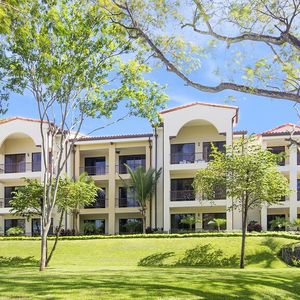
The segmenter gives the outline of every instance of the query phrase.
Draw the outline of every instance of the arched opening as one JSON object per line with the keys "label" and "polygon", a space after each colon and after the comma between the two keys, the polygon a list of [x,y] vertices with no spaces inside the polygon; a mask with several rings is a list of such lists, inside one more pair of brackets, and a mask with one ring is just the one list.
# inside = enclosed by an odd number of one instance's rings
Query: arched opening
{"label": "arched opening", "polygon": [[204,161],[206,162],[210,160],[211,146],[211,142],[221,150],[225,149],[226,140],[226,136],[218,131],[216,127],[210,122],[206,120],[198,119],[197,120],[193,120],[186,123],[180,128],[176,136],[170,138],[171,154],[171,164],[177,164],[196,163]]}
{"label": "arched opening", "polygon": [[41,147],[35,144],[34,140],[28,135],[24,133],[17,132],[9,135],[4,139],[1,145],[0,150],[0,173],[15,173],[34,172],[41,171]]}

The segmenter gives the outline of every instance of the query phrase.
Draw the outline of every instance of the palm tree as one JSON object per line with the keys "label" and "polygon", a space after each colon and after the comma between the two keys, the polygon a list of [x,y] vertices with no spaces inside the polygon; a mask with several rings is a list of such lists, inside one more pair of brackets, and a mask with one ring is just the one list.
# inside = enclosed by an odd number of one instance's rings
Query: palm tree
{"label": "palm tree", "polygon": [[277,229],[281,230],[285,228],[289,227],[290,223],[285,218],[281,217],[274,217],[276,218],[271,221],[270,222],[270,226],[271,224],[270,228],[271,230],[275,230]]}
{"label": "palm tree", "polygon": [[210,225],[210,224],[214,224],[217,228],[218,231],[220,231],[222,226],[226,225],[226,219],[220,218],[215,218],[207,223]]}
{"label": "palm tree", "polygon": [[184,218],[180,220],[181,225],[182,224],[185,224],[189,226],[189,230],[192,231],[193,227],[193,225],[197,223],[197,222],[201,222],[201,219],[191,215],[192,216],[187,216]]}
{"label": "palm tree", "polygon": [[294,219],[293,223],[292,221],[292,226],[294,226],[298,232],[300,229],[300,218],[295,218],[297,219]]}
{"label": "palm tree", "polygon": [[[134,194],[135,194],[135,198],[139,205],[143,221],[143,233],[147,232],[146,231],[146,217],[147,205],[151,200],[153,191],[154,191],[157,182],[161,174],[162,170],[161,168],[157,171],[150,167],[146,172],[143,166],[139,166],[133,170],[132,168],[125,164],[128,172],[130,174],[131,180],[130,184],[133,188]],[[125,183],[127,186],[129,185]]]}

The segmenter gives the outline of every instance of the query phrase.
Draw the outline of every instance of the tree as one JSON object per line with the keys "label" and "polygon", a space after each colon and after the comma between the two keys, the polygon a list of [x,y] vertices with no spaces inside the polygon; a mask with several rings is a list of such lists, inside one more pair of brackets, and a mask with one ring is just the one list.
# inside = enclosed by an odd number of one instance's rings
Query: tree
{"label": "tree", "polygon": [[[168,71],[172,72],[182,79],[187,85],[204,92],[216,93],[226,90],[231,90],[255,95],[300,102],[300,38],[299,34],[300,0],[218,0],[214,1],[208,0],[173,1],[167,0],[146,1],[142,0],[112,0],[111,15],[115,23],[126,29],[129,35],[135,37],[145,48],[148,56],[152,55],[160,60],[166,67]],[[206,65],[213,69],[211,74],[217,77],[218,83],[209,85],[200,72],[196,73],[201,67]],[[218,59],[220,53],[227,58]]]}
{"label": "tree", "polygon": [[300,229],[300,218],[296,218],[292,223],[292,226],[294,226],[298,232]]}
{"label": "tree", "polygon": [[[44,270],[46,265],[46,252],[47,237],[51,223],[51,218],[56,204],[59,180],[73,149],[85,120],[89,118],[110,118],[122,100],[129,111],[116,121],[131,115],[147,118],[154,127],[159,121],[157,108],[162,108],[166,99],[163,89],[155,83],[145,79],[144,74],[151,71],[136,52],[135,43],[126,33],[125,29],[112,23],[106,9],[91,1],[69,0],[48,1],[34,0],[19,1],[17,9],[5,10],[8,29],[1,31],[0,50],[0,104],[1,113],[7,109],[7,101],[9,92],[23,93],[28,90],[36,102],[40,123],[40,131],[42,139],[43,175],[42,227],[40,270]],[[0,2],[2,10],[4,4]]]}
{"label": "tree", "polygon": [[208,224],[212,224],[216,226],[217,230],[220,232],[221,228],[224,227],[225,227],[227,221],[225,220],[227,219],[218,218],[214,218],[214,219],[208,222]]}
{"label": "tree", "polygon": [[270,226],[271,230],[284,230],[284,229],[289,227],[290,226],[290,222],[284,218],[282,217],[274,217],[276,218],[271,221],[270,222]]}
{"label": "tree", "polygon": [[226,148],[226,153],[222,153],[212,144],[212,160],[208,162],[207,168],[198,170],[193,183],[195,191],[204,194],[204,198],[212,199],[213,191],[215,186],[221,186],[226,187],[227,198],[232,199],[232,204],[229,209],[237,209],[241,211],[242,215],[242,237],[240,263],[240,268],[244,268],[245,245],[248,213],[250,209],[279,202],[281,197],[290,194],[288,180],[277,170],[277,163],[280,158],[276,155],[266,150],[262,150],[260,145],[255,142],[254,138],[243,138],[234,142],[232,146]]}
{"label": "tree", "polygon": [[190,216],[192,215],[188,216],[180,220],[180,223],[185,224],[189,226],[189,230],[192,231],[192,230],[193,224],[194,226],[197,222],[201,222],[201,219],[199,218],[194,217],[196,216]]}
{"label": "tree", "polygon": [[[59,223],[56,229],[55,237],[56,237],[52,248],[50,252],[47,251],[46,265],[49,265],[49,263],[57,246],[58,240],[62,226],[63,218],[66,212],[72,212],[83,206],[92,204],[95,200],[95,198],[99,189],[91,178],[85,173],[80,175],[79,179],[75,181],[67,177],[59,178],[59,181],[57,193],[57,199],[56,204],[59,215]],[[10,202],[12,207],[11,212],[16,215],[29,219],[34,216],[38,216],[42,217],[42,203],[44,188],[42,183],[35,179],[28,179],[24,178],[26,185],[19,187],[14,193],[13,198]],[[55,187],[55,183],[53,183],[53,190]]]}
{"label": "tree", "polygon": [[157,182],[161,174],[162,170],[161,168],[157,171],[150,167],[146,172],[143,166],[138,166],[134,171],[131,167],[125,164],[127,170],[130,175],[130,182],[129,184],[122,180],[128,188],[132,187],[134,192],[135,198],[138,203],[140,207],[139,209],[142,216],[143,222],[143,233],[147,232],[146,231],[146,215],[147,207],[148,203],[151,203],[152,195],[155,188]]}

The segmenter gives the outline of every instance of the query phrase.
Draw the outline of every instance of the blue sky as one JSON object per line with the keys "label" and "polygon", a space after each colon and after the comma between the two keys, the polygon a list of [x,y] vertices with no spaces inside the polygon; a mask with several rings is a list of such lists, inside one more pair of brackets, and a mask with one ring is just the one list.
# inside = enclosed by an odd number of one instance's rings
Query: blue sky
{"label": "blue sky", "polygon": [[[172,107],[196,101],[202,101],[206,102],[237,105],[240,109],[239,122],[235,130],[248,130],[249,133],[257,133],[287,122],[295,123],[299,123],[296,112],[292,102],[284,100],[277,100],[229,91],[215,94],[201,92],[193,88],[185,86],[184,82],[173,74],[162,68],[153,71],[150,78],[160,83],[168,85],[166,91],[170,98],[166,106]],[[151,128],[147,121],[142,118],[132,118],[125,120],[94,133],[93,135],[102,135],[151,132]],[[38,117],[35,103],[29,93],[24,95],[11,95],[9,109],[6,116],[22,116],[36,118]],[[101,122],[98,120],[88,120],[83,127],[83,133],[87,133],[91,131],[95,128],[112,121],[113,120],[105,120]],[[121,107],[113,116],[117,118],[124,115],[124,108]],[[237,100],[228,104],[228,95],[234,95]],[[214,78],[210,78],[211,74],[201,74],[206,77],[208,82],[214,82]],[[207,70],[206,67],[201,70]]]}

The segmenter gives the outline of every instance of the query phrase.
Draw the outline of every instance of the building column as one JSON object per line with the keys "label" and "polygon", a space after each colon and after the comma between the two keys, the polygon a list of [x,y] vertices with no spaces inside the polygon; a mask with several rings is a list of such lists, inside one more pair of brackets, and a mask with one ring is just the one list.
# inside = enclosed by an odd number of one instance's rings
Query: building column
{"label": "building column", "polygon": [[116,153],[115,144],[111,143],[109,147],[108,166],[109,179],[108,186],[108,207],[109,211],[108,222],[108,234],[115,234],[115,216],[116,190],[115,192],[116,186],[115,178],[116,176]]}
{"label": "building column", "polygon": [[290,188],[291,192],[289,198],[289,204],[290,202],[289,211],[290,221],[293,222],[297,217],[297,146],[295,145],[291,145],[289,149],[289,174]]}
{"label": "building column", "polygon": [[75,149],[76,149],[74,154],[75,156],[74,163],[74,167],[73,165],[74,170],[75,178],[78,178],[80,175],[80,149],[78,145],[77,145]]}
{"label": "building column", "polygon": [[163,152],[164,158],[164,179],[163,183],[164,203],[164,231],[165,231],[169,232],[171,228],[170,223],[170,217],[171,219],[170,210],[170,172],[169,168],[170,164],[170,138],[168,134],[164,133],[164,154]]}
{"label": "building column", "polygon": [[4,217],[0,215],[0,236],[3,235],[4,235]]}
{"label": "building column", "polygon": [[195,215],[197,219],[198,217],[199,221],[195,223],[195,231],[197,232],[202,230],[203,228],[203,222],[202,222],[203,220],[202,213],[196,213]]}
{"label": "building column", "polygon": [[260,222],[262,229],[262,231],[267,231],[267,209],[268,209],[266,205],[263,205],[260,212]]}
{"label": "building column", "polygon": [[32,232],[32,224],[31,219],[29,220],[25,220],[25,235],[27,236],[31,236]]}
{"label": "building column", "polygon": [[233,211],[231,207],[232,207],[232,201],[231,199],[227,199],[226,206],[226,230],[229,231],[233,230],[234,229],[233,224]]}

